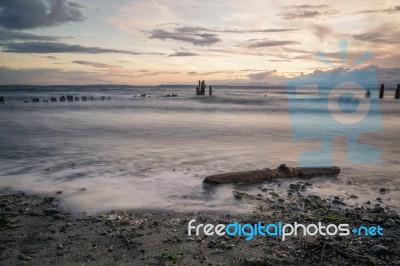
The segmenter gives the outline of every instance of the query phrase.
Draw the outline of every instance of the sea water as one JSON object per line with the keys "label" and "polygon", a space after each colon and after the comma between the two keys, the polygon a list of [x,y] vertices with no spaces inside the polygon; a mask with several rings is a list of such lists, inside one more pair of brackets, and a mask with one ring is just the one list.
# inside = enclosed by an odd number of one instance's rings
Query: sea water
{"label": "sea water", "polygon": [[[244,212],[250,210],[248,205],[235,199],[233,191],[238,190],[269,197],[269,192],[274,191],[286,198],[289,184],[301,181],[297,179],[279,180],[249,185],[208,185],[201,183],[206,176],[219,173],[277,167],[281,163],[297,167],[299,155],[306,150],[320,148],[321,140],[298,141],[293,138],[286,88],[238,87],[213,87],[213,95],[195,96],[195,88],[187,86],[130,87],[126,86],[94,86],[10,87],[2,86],[0,90],[0,96],[5,96],[5,104],[0,104],[0,187],[38,193],[54,194],[58,190],[63,207],[75,213],[94,213],[117,209],[154,209],[184,211],[205,211]],[[399,101],[387,96],[380,104],[383,128],[379,131],[359,135],[359,141],[374,146],[380,150],[382,158],[379,162],[370,164],[352,164],[346,161],[346,137],[333,139],[333,151],[334,165],[341,167],[342,171],[338,178],[317,178],[312,180],[313,186],[307,189],[306,194],[315,194],[327,198],[339,196],[350,206],[358,206],[369,200],[374,204],[379,203],[375,198],[381,198],[385,205],[400,209],[400,142]],[[68,95],[79,97],[81,101],[52,103],[49,98]],[[301,99],[299,107],[317,111],[322,106],[301,106]],[[81,96],[94,96],[94,101],[82,102]],[[41,103],[32,103],[32,98],[39,98]],[[260,187],[272,189],[265,192],[260,191]],[[174,93],[179,97],[164,97]]]}

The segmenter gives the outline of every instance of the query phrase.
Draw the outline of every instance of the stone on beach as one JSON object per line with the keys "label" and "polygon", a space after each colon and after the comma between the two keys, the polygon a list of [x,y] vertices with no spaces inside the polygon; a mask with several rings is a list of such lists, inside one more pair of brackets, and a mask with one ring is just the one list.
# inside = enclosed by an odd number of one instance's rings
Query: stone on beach
{"label": "stone on beach", "polygon": [[341,171],[339,167],[335,167],[305,168],[300,168],[288,167],[284,164],[282,164],[276,169],[271,169],[267,168],[260,170],[245,171],[237,172],[233,172],[208,176],[204,179],[204,183],[220,184],[233,183],[249,183],[282,178],[301,178],[324,177],[337,177]]}

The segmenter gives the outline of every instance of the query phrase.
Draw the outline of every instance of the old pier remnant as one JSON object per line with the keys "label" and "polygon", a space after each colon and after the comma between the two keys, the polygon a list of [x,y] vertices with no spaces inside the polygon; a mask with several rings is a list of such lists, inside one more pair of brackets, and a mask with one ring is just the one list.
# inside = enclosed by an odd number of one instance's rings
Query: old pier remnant
{"label": "old pier remnant", "polygon": [[384,97],[384,88],[385,90],[384,84],[381,84],[380,88],[379,97],[381,99],[385,98]]}
{"label": "old pier remnant", "polygon": [[[196,95],[205,95],[206,87],[207,87],[205,81],[206,80],[200,81],[199,79],[198,84],[198,86],[196,86]],[[210,85],[210,87],[209,94],[212,95],[212,89]]]}

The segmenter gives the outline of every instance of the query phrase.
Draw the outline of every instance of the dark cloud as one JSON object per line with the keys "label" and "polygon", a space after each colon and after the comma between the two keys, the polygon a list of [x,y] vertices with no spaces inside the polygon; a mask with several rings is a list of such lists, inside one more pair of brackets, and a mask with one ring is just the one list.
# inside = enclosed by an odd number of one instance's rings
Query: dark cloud
{"label": "dark cloud", "polygon": [[15,40],[26,41],[30,40],[37,41],[54,41],[58,39],[58,37],[48,36],[41,36],[33,34],[26,33],[17,31],[13,31],[7,30],[0,28],[0,41],[8,41]]}
{"label": "dark cloud", "polygon": [[286,32],[291,32],[299,30],[297,29],[283,29],[279,28],[267,29],[234,29],[218,28],[196,27],[186,27],[178,27],[171,29],[156,29],[151,32],[150,38],[162,39],[163,40],[169,39],[181,41],[190,43],[194,45],[203,46],[208,46],[217,43],[221,40],[217,34],[220,33],[231,33],[235,34],[248,33],[263,33]]}
{"label": "dark cloud", "polygon": [[212,33],[208,33],[201,30],[195,29],[191,30],[188,28],[177,28],[171,31],[168,31],[164,29],[156,29],[152,31],[150,38],[165,40],[169,39],[174,40],[186,42],[199,46],[208,46],[216,43],[221,41],[216,34]]}
{"label": "dark cloud", "polygon": [[106,83],[106,81],[102,79],[102,75],[96,75],[95,73],[79,71],[64,71],[57,69],[48,68],[40,69],[14,69],[0,66],[0,84],[26,84],[33,85],[31,84],[43,85],[66,84],[95,84]]}
{"label": "dark cloud", "polygon": [[46,56],[45,58],[54,60],[58,60],[58,58],[54,56]]}
{"label": "dark cloud", "polygon": [[79,45],[69,45],[64,43],[54,42],[25,42],[21,43],[12,43],[0,44],[0,47],[2,47],[3,52],[22,53],[84,53],[91,54],[110,53],[127,54],[131,54],[136,55],[141,53],[122,50],[108,49],[96,47],[87,47]]}
{"label": "dark cloud", "polygon": [[175,28],[175,30],[186,33],[202,31],[204,32],[221,33],[264,33],[283,32],[291,32],[299,30],[297,29],[284,29],[280,28],[264,29],[237,29],[217,28],[196,27],[182,27],[178,28]]}
{"label": "dark cloud", "polygon": [[350,36],[357,40],[361,41],[377,43],[384,44],[398,44],[400,41],[400,31],[392,30],[388,27],[387,29],[383,28],[379,30],[376,30],[359,34],[348,35]]}
{"label": "dark cloud", "polygon": [[386,13],[390,14],[398,12],[400,12],[400,6],[394,6],[394,7],[383,9],[369,10],[365,10],[357,12],[355,14],[372,13]]}
{"label": "dark cloud", "polygon": [[169,55],[169,57],[177,57],[175,56],[179,57],[192,56],[196,56],[199,54],[188,52],[182,51],[180,52],[176,52],[172,54]]}
{"label": "dark cloud", "polygon": [[337,11],[333,9],[332,9],[327,5],[296,5],[292,6],[286,6],[285,8],[286,10],[279,14],[283,19],[288,20],[298,19],[309,18],[315,18],[321,16],[329,15],[333,15],[337,13]]}
{"label": "dark cloud", "polygon": [[98,68],[106,68],[104,69],[117,68],[121,66],[107,64],[96,62],[87,61],[81,60],[76,60],[71,62],[73,63],[88,66]]}
{"label": "dark cloud", "polygon": [[246,42],[245,46],[249,48],[271,47],[276,46],[282,46],[295,44],[299,44],[298,42],[294,41],[280,41],[265,39],[251,39]]}
{"label": "dark cloud", "polygon": [[70,22],[82,21],[84,18],[80,10],[82,6],[75,2],[70,2],[66,0],[0,0],[0,26],[7,29],[27,29],[48,27],[65,23]]}

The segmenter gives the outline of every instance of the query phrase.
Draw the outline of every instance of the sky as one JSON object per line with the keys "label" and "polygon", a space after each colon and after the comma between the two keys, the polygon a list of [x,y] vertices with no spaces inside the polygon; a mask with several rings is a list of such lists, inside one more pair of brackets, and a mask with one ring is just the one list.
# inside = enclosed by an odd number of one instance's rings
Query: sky
{"label": "sky", "polygon": [[[196,84],[199,79],[205,79],[208,84],[247,85],[283,85],[290,78],[324,72],[351,71],[366,68],[376,68],[379,81],[391,84],[400,83],[400,4],[398,0],[352,0],[321,1],[255,0],[250,1],[236,0],[225,1],[217,0],[166,0],[162,1],[144,0],[82,0],[78,1],[58,0],[0,0],[0,84],[34,84],[39,85],[62,84],[116,84],[139,85],[180,84]],[[339,40],[347,40],[347,56],[343,61],[339,49]],[[373,55],[360,63],[358,59],[367,51]],[[318,52],[330,60],[330,65],[317,56]]]}

